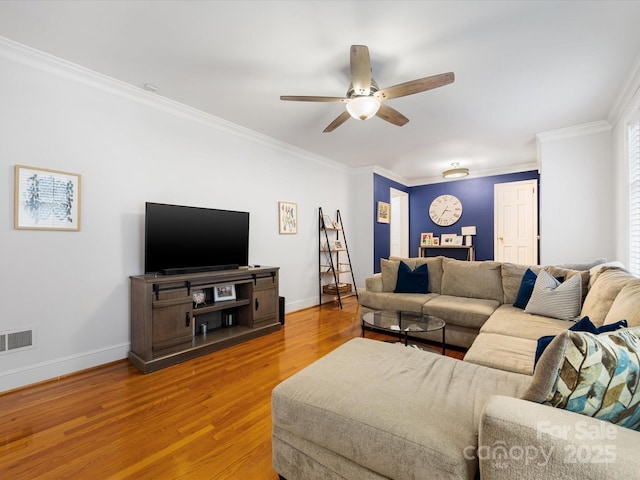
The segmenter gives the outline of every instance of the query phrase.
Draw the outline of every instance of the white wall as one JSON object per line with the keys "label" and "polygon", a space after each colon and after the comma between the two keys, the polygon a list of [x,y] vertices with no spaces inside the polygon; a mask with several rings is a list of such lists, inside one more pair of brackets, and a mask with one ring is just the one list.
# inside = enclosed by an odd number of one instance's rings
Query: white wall
{"label": "white wall", "polygon": [[[36,326],[37,348],[0,355],[0,391],[28,384],[126,357],[129,349],[129,275],[143,274],[144,202],[149,201],[245,211],[250,211],[250,263],[280,266],[280,294],[286,297],[286,312],[317,304],[317,218],[319,206],[330,212],[341,208],[348,234],[352,223],[371,224],[370,218],[362,218],[363,204],[372,205],[372,189],[353,193],[372,173],[356,175],[328,159],[320,158],[121,83],[17,45],[0,42],[0,181],[4,188],[4,208],[0,209],[2,284],[0,291],[0,330]],[[82,174],[81,232],[15,230],[13,226],[14,166],[19,164]],[[296,235],[278,235],[277,201],[298,202],[300,232]],[[367,250],[352,249],[358,275],[367,272]],[[371,241],[371,235],[354,234],[354,242]]]}
{"label": "white wall", "polygon": [[540,264],[551,264],[587,262],[604,257],[611,260],[616,258],[614,222],[615,202],[612,192],[614,184],[612,138],[611,128],[605,121],[571,128],[538,134],[541,170],[540,189]]}

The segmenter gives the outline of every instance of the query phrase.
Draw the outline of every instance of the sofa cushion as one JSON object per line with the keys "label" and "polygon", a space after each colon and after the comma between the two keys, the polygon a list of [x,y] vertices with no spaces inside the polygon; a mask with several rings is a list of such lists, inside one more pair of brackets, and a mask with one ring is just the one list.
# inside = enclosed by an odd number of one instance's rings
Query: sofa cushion
{"label": "sofa cushion", "polygon": [[442,294],[452,296],[493,300],[503,304],[504,294],[502,285],[501,266],[500,262],[486,261],[462,261],[448,258],[444,258],[443,263]]}
{"label": "sofa cushion", "polygon": [[397,282],[397,273],[399,266],[400,261],[396,260],[389,260],[380,258],[383,292],[393,292],[396,286]]}
{"label": "sofa cushion", "polygon": [[311,442],[387,478],[425,478],[426,472],[432,472],[440,479],[473,479],[477,470],[477,462],[463,455],[464,449],[477,446],[478,427],[483,407],[491,395],[500,394],[514,397],[522,394],[530,381],[529,377],[483,367],[425,351],[368,339],[355,338],[279,384],[272,393],[273,436],[294,443],[300,440]]}
{"label": "sofa cushion", "polygon": [[538,274],[531,297],[525,309],[525,313],[531,313],[566,320],[573,320],[579,315],[581,304],[581,276],[575,275],[561,283],[549,273],[542,269]]}
{"label": "sofa cushion", "polygon": [[530,268],[534,273],[540,269],[535,267],[531,267],[506,262],[501,264],[501,272],[504,296],[504,304],[513,304],[517,297],[519,291],[523,275]]}
{"label": "sofa cushion", "polygon": [[482,327],[480,331],[484,333],[493,333],[532,340],[537,342],[540,337],[546,335],[556,335],[566,330],[572,323],[566,321],[544,316],[526,313],[522,310],[511,305],[502,305],[494,312]]}
{"label": "sofa cushion", "polygon": [[627,320],[629,327],[640,327],[640,280],[636,279],[631,281],[622,288],[613,302],[605,318],[603,324],[608,325],[623,319]]}
{"label": "sofa cushion", "polygon": [[428,293],[428,271],[427,264],[423,264],[412,270],[405,262],[400,261],[397,273],[397,282],[393,293]]}
{"label": "sofa cushion", "polygon": [[454,324],[470,328],[479,329],[486,321],[493,312],[499,307],[500,303],[494,300],[460,297],[454,297],[447,295],[439,295],[432,298],[424,304],[422,313],[432,315],[441,318],[449,324]]}
{"label": "sofa cushion", "polygon": [[425,303],[438,296],[437,294],[421,294],[399,293],[377,293],[366,291],[359,291],[359,304],[373,310],[397,310],[418,313],[422,313],[423,307]]}
{"label": "sofa cushion", "polygon": [[586,332],[566,331],[556,337],[542,355],[535,371],[531,385],[522,398],[594,417],[633,429],[640,429],[640,328],[619,330],[609,333],[597,335]]}
{"label": "sofa cushion", "polygon": [[[612,305],[618,294],[626,284],[633,280],[633,276],[629,274],[626,270],[618,268],[605,268],[600,270],[587,295],[582,307],[581,316],[589,316],[594,325],[599,326],[603,324]],[[615,320],[619,320],[625,317],[620,317]]]}
{"label": "sofa cushion", "polygon": [[467,352],[464,357],[464,361],[496,369],[527,375],[533,375],[533,363],[537,342],[538,341],[525,338],[521,338],[498,334],[490,333],[480,333]]}

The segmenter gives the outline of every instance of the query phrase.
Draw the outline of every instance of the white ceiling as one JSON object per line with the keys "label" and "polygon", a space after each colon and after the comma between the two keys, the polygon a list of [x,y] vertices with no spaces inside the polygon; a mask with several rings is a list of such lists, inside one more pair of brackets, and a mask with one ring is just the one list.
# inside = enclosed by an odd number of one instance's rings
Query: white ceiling
{"label": "white ceiling", "polygon": [[[152,83],[161,95],[316,154],[353,167],[377,165],[411,182],[437,176],[454,161],[478,174],[513,171],[536,164],[535,133],[607,119],[612,105],[640,53],[640,1],[140,1],[6,1],[0,1],[0,35],[139,87]],[[454,84],[388,102],[411,120],[401,128],[376,118],[363,122],[351,119],[332,133],[321,132],[344,109],[343,103],[280,102],[279,95],[344,96],[349,83],[349,46],[362,43],[370,48],[373,76],[382,88],[422,77],[452,71],[456,77]]]}

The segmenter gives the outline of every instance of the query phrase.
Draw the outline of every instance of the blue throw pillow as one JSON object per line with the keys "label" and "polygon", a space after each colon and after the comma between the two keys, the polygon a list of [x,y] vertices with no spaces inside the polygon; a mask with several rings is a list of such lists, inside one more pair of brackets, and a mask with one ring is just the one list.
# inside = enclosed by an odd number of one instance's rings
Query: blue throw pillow
{"label": "blue throw pillow", "polygon": [[532,270],[528,268],[523,276],[517,296],[513,306],[518,308],[525,309],[528,302],[532,294],[534,286],[537,276]]}
{"label": "blue throw pillow", "polygon": [[400,262],[398,270],[396,286],[394,292],[397,293],[428,293],[428,271],[427,264],[423,264],[412,271],[410,267],[405,262],[401,261]]}
{"label": "blue throw pillow", "polygon": [[[580,320],[572,325],[568,330],[586,332],[591,333],[596,335],[602,333],[610,332],[627,327],[627,320],[621,320],[615,323],[603,326],[598,328],[591,322],[589,317],[585,316]],[[540,357],[546,348],[556,336],[551,335],[549,336],[544,336],[538,339],[534,363],[534,368]]]}

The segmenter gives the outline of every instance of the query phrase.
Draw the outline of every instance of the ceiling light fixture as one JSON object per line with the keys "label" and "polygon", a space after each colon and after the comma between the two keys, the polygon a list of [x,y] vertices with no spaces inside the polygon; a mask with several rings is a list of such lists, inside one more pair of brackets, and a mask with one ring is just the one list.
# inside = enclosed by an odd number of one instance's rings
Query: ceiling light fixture
{"label": "ceiling light fixture", "polygon": [[377,98],[370,96],[353,96],[346,106],[348,113],[354,118],[361,120],[367,120],[376,114],[380,107],[380,103]]}
{"label": "ceiling light fixture", "polygon": [[464,177],[469,175],[469,168],[460,168],[458,162],[456,162],[451,164],[452,168],[444,171],[442,176],[445,178],[459,178]]}

